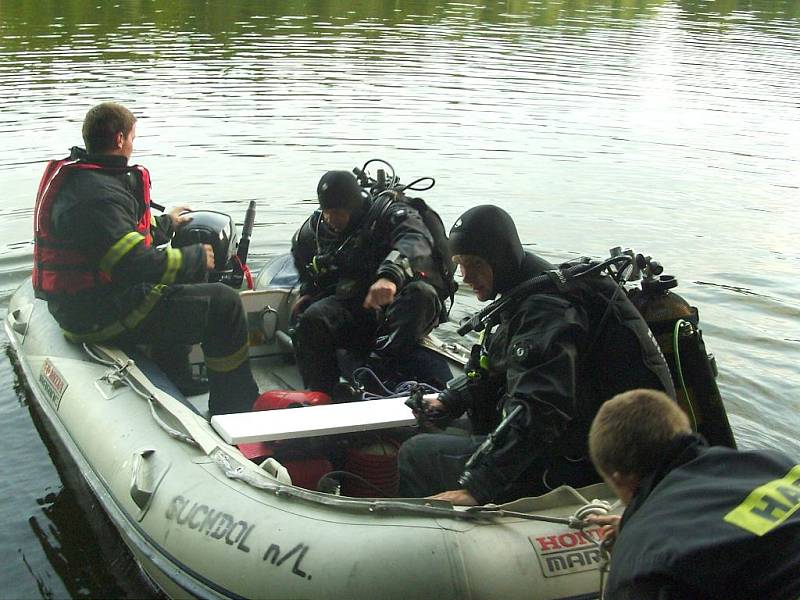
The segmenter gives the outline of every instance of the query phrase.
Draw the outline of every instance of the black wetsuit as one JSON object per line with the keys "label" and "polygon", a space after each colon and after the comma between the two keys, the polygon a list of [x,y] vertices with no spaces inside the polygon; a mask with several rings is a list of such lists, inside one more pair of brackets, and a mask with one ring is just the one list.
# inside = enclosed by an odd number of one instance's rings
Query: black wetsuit
{"label": "black wetsuit", "polygon": [[800,464],[775,451],[738,451],[722,447],[707,447],[698,435],[678,437],[658,469],[643,480],[623,515],[617,539],[612,552],[611,570],[606,589],[607,600],[681,600],[704,599],[735,600],[795,600],[800,597]]}
{"label": "black wetsuit", "polygon": [[[592,419],[603,402],[619,392],[640,387],[659,389],[675,395],[666,363],[641,316],[610,277],[601,277],[581,283],[566,295],[555,292],[534,294],[507,308],[483,345],[484,368],[477,368],[475,359],[467,370],[480,372],[462,391],[440,397],[453,418],[467,411],[472,421],[472,438],[441,434],[422,434],[407,441],[400,450],[401,496],[424,496],[448,490],[466,488],[479,503],[504,501],[526,495],[538,495],[563,484],[578,486],[601,481],[588,459],[587,436]],[[456,254],[484,255],[493,265],[496,291],[509,292],[517,285],[553,267],[544,260],[523,251],[511,219],[483,206],[465,213],[451,232]],[[465,474],[465,463],[489,432],[519,404],[523,410],[496,447]],[[494,231],[486,237],[500,240],[487,250],[481,238],[494,223]]]}
{"label": "black wetsuit", "polygon": [[[418,212],[403,202],[396,201],[381,209],[365,198],[363,210],[354,213],[354,221],[345,232],[335,232],[323,221],[321,210],[315,211],[293,237],[292,252],[301,280],[300,294],[312,296],[312,303],[300,316],[294,335],[295,352],[306,388],[330,393],[340,376],[336,353],[336,348],[345,348],[364,354],[372,351],[387,369],[408,368],[407,361],[418,341],[436,325],[442,310],[442,300],[448,293],[441,271],[432,258],[433,239]],[[398,292],[394,301],[383,311],[366,310],[361,306],[370,287],[380,277],[396,283]]]}

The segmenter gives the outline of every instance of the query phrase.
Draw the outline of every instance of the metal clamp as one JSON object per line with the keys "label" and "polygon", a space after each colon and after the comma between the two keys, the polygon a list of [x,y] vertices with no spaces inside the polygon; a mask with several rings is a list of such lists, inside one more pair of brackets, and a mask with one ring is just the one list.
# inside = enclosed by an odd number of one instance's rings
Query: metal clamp
{"label": "metal clamp", "polygon": [[129,384],[126,380],[127,372],[128,369],[135,364],[132,359],[128,359],[125,363],[106,373],[99,380],[104,381],[110,385],[114,389],[121,387]]}
{"label": "metal clamp", "polygon": [[124,364],[117,364],[112,370],[108,371],[96,380],[95,386],[105,399],[109,400],[118,395],[124,387],[131,387],[127,380],[128,374],[128,369],[135,364],[132,359],[128,359]]}

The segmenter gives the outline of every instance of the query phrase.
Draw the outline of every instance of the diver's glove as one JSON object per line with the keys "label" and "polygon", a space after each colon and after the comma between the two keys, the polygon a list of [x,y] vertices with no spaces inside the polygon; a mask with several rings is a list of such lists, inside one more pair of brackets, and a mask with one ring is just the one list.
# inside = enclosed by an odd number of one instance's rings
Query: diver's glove
{"label": "diver's glove", "polygon": [[470,378],[464,374],[449,381],[445,389],[438,395],[437,399],[440,404],[435,410],[426,409],[426,420],[432,424],[442,429],[446,428],[452,421],[462,416],[472,403],[472,395],[469,388]]}
{"label": "diver's glove", "polygon": [[436,402],[431,401],[430,397],[425,397],[423,387],[418,385],[411,393],[405,404],[411,408],[417,420],[419,426],[424,430],[429,430],[432,428],[436,430],[442,430],[446,428],[455,417],[447,409],[444,405],[439,403],[441,400],[441,393],[436,398]]}
{"label": "diver's glove", "polygon": [[410,265],[409,259],[402,255],[396,250],[392,250],[381,263],[377,271],[376,275],[378,279],[383,278],[390,280],[397,286],[398,290],[407,282],[413,279],[414,273]]}

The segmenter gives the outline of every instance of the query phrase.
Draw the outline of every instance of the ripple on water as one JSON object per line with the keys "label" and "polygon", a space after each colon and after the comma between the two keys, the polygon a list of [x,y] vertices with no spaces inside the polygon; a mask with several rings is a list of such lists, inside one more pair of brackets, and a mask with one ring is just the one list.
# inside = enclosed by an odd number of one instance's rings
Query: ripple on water
{"label": "ripple on water", "polygon": [[[553,261],[585,254],[599,257],[620,243],[653,255],[681,280],[678,292],[700,308],[706,344],[721,366],[719,384],[741,447],[773,446],[800,456],[798,388],[800,286],[796,240],[800,138],[797,13],[792,4],[754,0],[725,14],[719,2],[698,7],[655,0],[635,3],[559,2],[372,3],[370,11],[317,2],[125,3],[101,14],[86,0],[57,3],[4,3],[0,39],[0,168],[4,195],[0,213],[0,314],[6,311],[10,294],[30,273],[32,200],[45,159],[60,156],[78,141],[82,116],[93,103],[112,98],[131,105],[140,117],[135,157],[152,169],[155,199],[162,203],[189,202],[197,208],[222,208],[240,222],[249,199],[258,200],[258,223],[251,250],[253,265],[286,251],[292,234],[313,207],[318,176],[328,168],[351,168],[377,156],[390,160],[405,183],[421,175],[435,176],[438,185],[425,195],[449,225],[470,205],[493,202],[512,212],[526,246]],[[4,471],[4,555],[0,581],[23,596],[117,596],[116,588],[99,580],[102,560],[86,576],[61,570],[65,563],[86,564],[66,552],[86,542],[65,534],[59,508],[69,503],[21,397],[7,390],[0,397],[9,474]],[[468,290],[459,291],[453,322],[479,306]],[[1,360],[0,379],[11,382],[10,363]],[[456,340],[452,322],[443,335]]]}

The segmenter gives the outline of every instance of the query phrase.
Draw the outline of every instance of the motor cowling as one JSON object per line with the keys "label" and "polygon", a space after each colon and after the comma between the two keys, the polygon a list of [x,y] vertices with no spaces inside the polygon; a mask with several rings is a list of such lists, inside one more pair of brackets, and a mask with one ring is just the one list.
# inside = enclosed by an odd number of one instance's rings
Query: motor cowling
{"label": "motor cowling", "polygon": [[200,210],[184,213],[190,220],[179,227],[172,238],[172,247],[179,248],[199,243],[211,245],[214,253],[215,267],[209,274],[209,282],[227,281],[233,278],[238,240],[238,233],[235,223],[229,215],[215,211]]}

